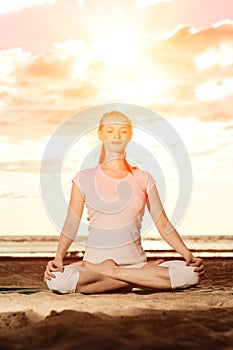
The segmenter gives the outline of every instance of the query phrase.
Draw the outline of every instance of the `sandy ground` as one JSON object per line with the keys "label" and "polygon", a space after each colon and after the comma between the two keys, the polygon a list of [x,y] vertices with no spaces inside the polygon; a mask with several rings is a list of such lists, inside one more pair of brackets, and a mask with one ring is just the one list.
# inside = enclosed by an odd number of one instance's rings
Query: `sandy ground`
{"label": "sandy ground", "polygon": [[[229,350],[233,348],[233,259],[205,259],[206,276],[197,287],[183,291],[144,293],[140,292],[126,293],[113,293],[94,295],[87,295],[79,293],[68,295],[58,295],[47,290],[45,284],[42,282],[44,267],[48,259],[5,259],[0,259],[0,283],[2,287],[35,288],[41,288],[40,292],[29,294],[23,294],[19,292],[0,294],[0,349],[6,350],[11,349],[79,349],[84,346],[90,349],[212,349],[222,349]],[[72,261],[67,259],[66,263]]]}

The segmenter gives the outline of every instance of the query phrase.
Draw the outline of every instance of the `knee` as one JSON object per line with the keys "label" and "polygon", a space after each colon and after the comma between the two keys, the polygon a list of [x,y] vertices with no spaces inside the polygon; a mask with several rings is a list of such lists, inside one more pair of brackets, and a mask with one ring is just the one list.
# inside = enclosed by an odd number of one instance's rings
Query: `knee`
{"label": "knee", "polygon": [[171,283],[172,289],[174,289],[181,288],[181,289],[190,287],[198,284],[200,280],[198,273],[194,272],[195,267],[185,266],[184,267],[174,268],[176,267],[171,267],[169,268],[169,272]]}
{"label": "knee", "polygon": [[54,272],[55,277],[50,280],[46,280],[47,285],[50,290],[58,292],[62,294],[73,293],[74,293],[79,279],[79,270],[77,266],[74,266],[68,265],[64,267],[64,271],[62,272]]}
{"label": "knee", "polygon": [[46,279],[46,283],[49,289],[55,291],[59,291],[59,290],[61,286],[60,286],[62,283],[62,277],[60,272],[53,272],[53,273],[55,276],[55,278],[51,278],[51,280]]}
{"label": "knee", "polygon": [[176,261],[171,261],[160,264],[161,265],[166,266],[169,268],[169,272],[170,280],[172,288],[173,289],[181,288],[181,289],[190,287],[198,284],[200,280],[199,274],[194,271],[195,267],[190,266],[186,266],[186,263],[183,261],[174,260]]}

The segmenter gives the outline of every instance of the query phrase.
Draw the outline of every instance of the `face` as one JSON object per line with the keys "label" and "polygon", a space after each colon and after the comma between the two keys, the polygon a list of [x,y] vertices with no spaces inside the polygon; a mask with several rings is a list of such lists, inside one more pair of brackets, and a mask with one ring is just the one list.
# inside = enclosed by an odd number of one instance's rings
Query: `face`
{"label": "face", "polygon": [[116,118],[112,117],[108,117],[106,122],[101,126],[98,132],[99,137],[102,142],[104,142],[105,147],[110,151],[115,152],[119,152],[123,153],[124,152],[128,142],[129,142],[132,136],[132,129],[131,125],[128,124],[128,121],[123,118],[118,117],[116,122]]}

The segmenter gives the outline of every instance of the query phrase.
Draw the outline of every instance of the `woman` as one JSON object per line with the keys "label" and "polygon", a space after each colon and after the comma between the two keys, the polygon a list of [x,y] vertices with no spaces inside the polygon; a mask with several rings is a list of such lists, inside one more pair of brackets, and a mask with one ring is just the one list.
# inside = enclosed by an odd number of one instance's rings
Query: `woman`
{"label": "woman", "polygon": [[[132,138],[132,124],[129,118],[122,113],[115,111],[104,113],[100,121],[98,132],[99,138],[102,142],[102,149],[98,166],[78,172],[74,179],[67,216],[60,237],[56,256],[54,260],[48,262],[44,275],[44,279],[50,289],[62,293],[72,293],[76,292],[91,293],[98,293],[112,291],[130,291],[134,287],[146,290],[186,288],[197,284],[204,273],[204,268],[202,259],[194,257],[168,219],[161,203],[156,186],[156,182],[149,173],[131,166],[125,158],[125,151],[127,144]],[[140,229],[146,203],[157,228],[163,239],[177,252],[183,257],[185,261],[176,260],[165,262],[161,259],[148,262],[141,244]],[[89,223],[89,234],[86,249],[83,260],[63,267],[63,259],[77,232],[85,203],[87,207]]]}

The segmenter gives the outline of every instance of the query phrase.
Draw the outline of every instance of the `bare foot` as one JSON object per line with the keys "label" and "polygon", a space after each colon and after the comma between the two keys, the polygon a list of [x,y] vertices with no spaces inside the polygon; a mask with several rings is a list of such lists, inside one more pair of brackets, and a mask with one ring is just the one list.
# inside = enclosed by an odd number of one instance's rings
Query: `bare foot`
{"label": "bare foot", "polygon": [[73,265],[77,265],[87,269],[87,270],[97,272],[107,276],[112,275],[110,274],[114,271],[112,270],[118,266],[115,262],[115,261],[111,259],[107,259],[100,263],[93,263],[83,260],[76,263],[71,264]]}
{"label": "bare foot", "polygon": [[147,264],[142,267],[143,269],[146,268],[153,266],[156,266],[165,261],[162,259],[158,259],[153,261],[148,261]]}

